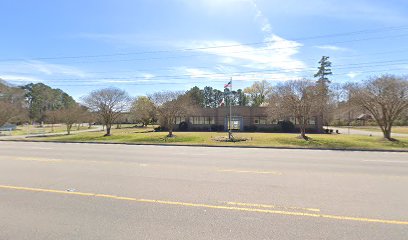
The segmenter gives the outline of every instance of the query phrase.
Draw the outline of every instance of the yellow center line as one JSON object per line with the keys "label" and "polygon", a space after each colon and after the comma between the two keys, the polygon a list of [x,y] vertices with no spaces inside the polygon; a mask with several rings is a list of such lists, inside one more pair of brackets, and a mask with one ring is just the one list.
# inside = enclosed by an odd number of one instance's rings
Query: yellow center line
{"label": "yellow center line", "polygon": [[408,221],[390,220],[345,216],[312,213],[296,212],[276,210],[264,209],[251,208],[239,207],[235,207],[219,205],[215,205],[196,203],[192,203],[172,201],[159,200],[145,199],[141,199],[129,197],[123,197],[112,195],[91,193],[81,192],[70,192],[59,190],[37,188],[23,187],[4,185],[0,185],[0,189],[8,189],[24,191],[39,192],[73,195],[91,197],[111,199],[127,201],[133,201],[143,203],[151,203],[167,205],[171,205],[202,208],[217,209],[237,211],[262,213],[282,215],[297,216],[317,218],[324,218],[338,220],[363,222],[378,223],[400,225],[408,225]]}
{"label": "yellow center line", "polygon": [[267,174],[278,175],[282,175],[282,173],[281,172],[271,171],[267,171],[251,170],[235,169],[219,169],[218,172],[224,172],[241,173],[245,173],[262,174]]}
{"label": "yellow center line", "polygon": [[316,208],[306,208],[287,206],[281,206],[266,204],[257,204],[249,203],[231,202],[226,202],[227,205],[231,205],[242,206],[250,207],[267,208],[279,208],[297,210],[303,210],[315,212],[320,212],[320,209]]}

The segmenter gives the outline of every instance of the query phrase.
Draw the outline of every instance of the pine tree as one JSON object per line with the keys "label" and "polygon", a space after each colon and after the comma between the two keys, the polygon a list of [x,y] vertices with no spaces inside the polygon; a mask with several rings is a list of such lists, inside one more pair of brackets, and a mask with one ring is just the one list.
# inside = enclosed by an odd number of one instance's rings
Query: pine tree
{"label": "pine tree", "polygon": [[324,125],[327,120],[327,110],[329,102],[329,85],[331,82],[328,78],[329,75],[332,75],[331,64],[329,60],[329,56],[322,56],[321,60],[319,62],[318,72],[313,76],[318,79],[316,82],[318,94],[317,95],[319,99],[320,106],[319,107],[320,111],[318,117],[318,124],[322,126]]}
{"label": "pine tree", "polygon": [[322,56],[321,60],[319,62],[320,66],[318,68],[318,72],[314,75],[315,79],[317,76],[319,79],[317,81],[318,84],[327,85],[330,83],[331,83],[327,76],[332,75],[331,66],[332,63],[329,60],[329,56]]}

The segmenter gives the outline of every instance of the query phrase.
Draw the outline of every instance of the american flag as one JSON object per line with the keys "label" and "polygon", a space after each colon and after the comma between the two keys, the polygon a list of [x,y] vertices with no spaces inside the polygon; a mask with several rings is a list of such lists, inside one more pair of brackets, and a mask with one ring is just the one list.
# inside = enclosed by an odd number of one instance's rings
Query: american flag
{"label": "american flag", "polygon": [[224,89],[225,88],[231,87],[232,89],[232,80],[228,82],[228,83],[224,85]]}

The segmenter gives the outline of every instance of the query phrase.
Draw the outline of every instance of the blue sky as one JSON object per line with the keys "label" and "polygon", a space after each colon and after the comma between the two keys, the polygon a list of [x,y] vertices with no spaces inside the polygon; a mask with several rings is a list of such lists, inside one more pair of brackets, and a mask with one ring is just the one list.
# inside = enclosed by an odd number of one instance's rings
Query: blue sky
{"label": "blue sky", "polygon": [[244,88],[259,79],[275,82],[306,77],[311,79],[321,55],[330,56],[333,66],[332,82],[337,83],[361,80],[374,75],[386,73],[405,74],[408,70],[408,1],[344,0],[312,0],[308,1],[288,0],[149,0],[77,0],[57,1],[1,0],[0,5],[0,78],[16,84],[31,82],[43,82],[51,86],[60,88],[78,98],[95,89],[110,86],[126,89],[133,96],[143,95],[162,90],[186,90],[194,86],[210,86],[221,89],[231,76],[234,80],[234,88]]}

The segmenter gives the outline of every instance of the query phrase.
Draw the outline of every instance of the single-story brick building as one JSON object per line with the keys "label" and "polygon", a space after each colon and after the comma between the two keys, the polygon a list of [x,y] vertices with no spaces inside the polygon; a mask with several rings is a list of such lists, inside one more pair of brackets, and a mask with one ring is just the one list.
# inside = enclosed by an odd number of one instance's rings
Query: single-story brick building
{"label": "single-story brick building", "polygon": [[[236,131],[272,131],[278,127],[280,122],[285,120],[291,122],[297,127],[296,119],[292,117],[289,117],[285,119],[273,119],[268,116],[268,107],[258,107],[234,106],[232,109],[232,123],[231,121],[232,128]],[[202,108],[195,111],[194,114],[184,117],[177,117],[175,123],[175,130],[181,130],[182,126],[187,127],[185,130],[217,131],[223,131],[228,129],[229,119],[229,107],[222,107],[218,108]],[[310,131],[317,132],[321,130],[322,126],[318,123],[316,118],[309,120],[309,124],[307,127]]]}

